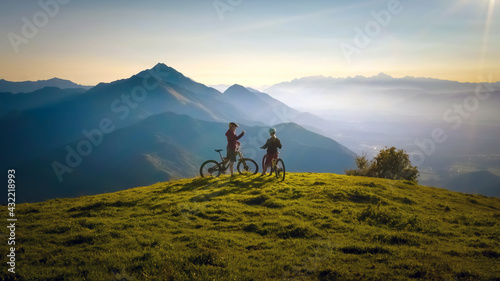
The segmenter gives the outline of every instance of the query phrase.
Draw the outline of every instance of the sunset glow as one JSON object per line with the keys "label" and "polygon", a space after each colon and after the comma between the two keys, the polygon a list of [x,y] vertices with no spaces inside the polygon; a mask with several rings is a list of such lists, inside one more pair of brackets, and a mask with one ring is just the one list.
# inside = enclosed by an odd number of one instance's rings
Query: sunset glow
{"label": "sunset glow", "polygon": [[371,76],[383,72],[395,77],[413,76],[428,77],[466,82],[478,82],[483,77],[492,76],[495,81],[500,78],[500,39],[498,10],[494,0],[482,1],[367,1],[354,3],[350,1],[314,1],[305,3],[301,1],[233,1],[233,5],[218,7],[211,1],[150,1],[146,2],[98,1],[81,2],[49,0],[37,2],[9,1],[0,3],[0,29],[4,39],[0,45],[0,78],[12,81],[49,79],[53,77],[68,79],[80,84],[91,85],[128,77],[159,62],[169,65],[205,84],[231,84],[238,83],[254,87],[269,85],[302,77],[319,75],[341,77],[360,75]]}

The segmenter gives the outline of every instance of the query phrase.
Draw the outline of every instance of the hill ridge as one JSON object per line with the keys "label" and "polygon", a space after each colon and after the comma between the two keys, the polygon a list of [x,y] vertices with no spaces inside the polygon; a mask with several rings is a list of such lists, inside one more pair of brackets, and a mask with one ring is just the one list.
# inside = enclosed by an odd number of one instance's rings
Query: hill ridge
{"label": "hill ridge", "polygon": [[15,94],[20,93],[26,93],[33,92],[40,89],[47,87],[56,87],[62,89],[68,89],[79,88],[87,90],[94,86],[81,85],[69,80],[55,77],[50,79],[33,81],[9,81],[4,79],[0,79],[0,92],[10,92]]}

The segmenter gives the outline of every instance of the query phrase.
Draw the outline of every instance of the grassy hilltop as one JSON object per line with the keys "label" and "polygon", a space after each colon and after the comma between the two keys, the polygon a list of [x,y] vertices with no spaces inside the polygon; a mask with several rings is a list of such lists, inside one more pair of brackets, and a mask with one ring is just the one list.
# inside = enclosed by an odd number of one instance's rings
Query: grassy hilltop
{"label": "grassy hilltop", "polygon": [[20,204],[15,208],[19,226],[16,230],[16,274],[10,274],[5,267],[7,256],[2,253],[0,280],[296,280],[408,280],[421,278],[428,280],[500,280],[500,199],[459,193],[435,188],[416,185],[410,182],[326,174],[291,173],[282,184],[271,177],[246,176],[178,180],[106,194],[69,199],[58,199],[32,204]]}

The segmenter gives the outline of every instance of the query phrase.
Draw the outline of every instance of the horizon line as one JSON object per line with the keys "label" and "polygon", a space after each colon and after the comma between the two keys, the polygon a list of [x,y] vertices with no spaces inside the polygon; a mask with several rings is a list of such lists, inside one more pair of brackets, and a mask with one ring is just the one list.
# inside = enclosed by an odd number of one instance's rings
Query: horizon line
{"label": "horizon line", "polygon": [[[424,76],[411,76],[409,75],[396,77],[382,71],[377,74],[371,76],[357,75],[353,76],[351,75],[343,77],[336,77],[329,75],[327,76],[323,74],[296,77],[290,80],[279,81],[277,82],[264,85],[246,85],[243,87],[256,87],[260,88],[284,83],[289,83],[298,80],[308,78],[314,78],[345,79],[343,80],[359,78],[363,79],[374,78],[380,76],[385,76],[391,79],[403,79],[407,78],[418,79],[429,79],[442,81],[455,82],[465,84],[478,84],[485,83],[492,84],[499,83],[500,80],[494,81],[474,81],[455,80]],[[94,84],[83,84],[70,79],[58,77],[53,77],[44,79],[32,80],[9,80],[0,77],[0,81],[13,82],[13,83],[32,82],[40,82],[49,81],[55,79],[69,81],[83,87],[93,87],[103,83],[110,83],[129,78],[147,69],[144,69],[125,78],[120,78],[107,81],[101,81]],[[220,86],[243,85],[245,84],[240,82],[222,83],[206,83],[188,76],[172,67],[176,71],[198,83],[208,86]],[[488,77],[481,76],[478,78],[484,78],[488,79]]]}

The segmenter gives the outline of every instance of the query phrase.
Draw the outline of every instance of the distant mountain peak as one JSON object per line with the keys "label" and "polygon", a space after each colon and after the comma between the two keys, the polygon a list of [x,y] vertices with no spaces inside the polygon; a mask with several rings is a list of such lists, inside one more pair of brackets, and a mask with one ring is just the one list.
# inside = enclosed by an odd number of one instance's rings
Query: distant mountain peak
{"label": "distant mountain peak", "polygon": [[183,77],[187,77],[182,74],[182,73],[171,67],[163,63],[157,63],[151,70],[161,73],[165,73],[178,75]]}
{"label": "distant mountain peak", "polygon": [[379,74],[373,77],[373,78],[382,79],[393,79],[393,77],[389,75],[382,72],[379,73]]}
{"label": "distant mountain peak", "polygon": [[157,63],[156,65],[149,69],[144,70],[133,76],[143,77],[147,77],[151,75],[162,80],[167,81],[173,81],[171,80],[178,81],[187,81],[194,82],[191,78],[187,77],[183,74],[175,69],[163,63]]}
{"label": "distant mountain peak", "polygon": [[165,64],[166,63],[159,62],[154,66],[157,67],[170,67]]}
{"label": "distant mountain peak", "polygon": [[247,88],[243,86],[238,84],[235,84],[231,86],[223,93],[239,92],[243,91],[248,92],[250,92]]}
{"label": "distant mountain peak", "polygon": [[160,68],[162,69],[175,70],[175,69],[169,66],[164,63],[158,62],[160,63],[158,63],[152,68],[155,69]]}
{"label": "distant mountain peak", "polygon": [[160,62],[150,69],[144,70],[133,76],[140,77],[147,77],[152,76],[160,81],[171,83],[184,88],[194,93],[200,93],[216,95],[220,95],[221,93],[215,89],[206,86],[186,76],[172,67]]}
{"label": "distant mountain peak", "polygon": [[380,73],[374,76],[370,77],[359,75],[354,76],[354,77],[349,76],[344,80],[356,80],[354,81],[363,80],[390,80],[394,79],[393,77],[389,75],[382,72],[380,72]]}
{"label": "distant mountain peak", "polygon": [[[70,82],[74,83],[72,81],[65,79],[63,79],[55,77],[47,80],[44,81],[58,81]],[[45,80],[37,80],[39,81],[43,81]]]}

